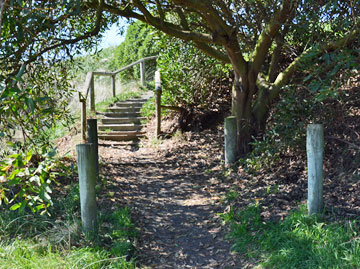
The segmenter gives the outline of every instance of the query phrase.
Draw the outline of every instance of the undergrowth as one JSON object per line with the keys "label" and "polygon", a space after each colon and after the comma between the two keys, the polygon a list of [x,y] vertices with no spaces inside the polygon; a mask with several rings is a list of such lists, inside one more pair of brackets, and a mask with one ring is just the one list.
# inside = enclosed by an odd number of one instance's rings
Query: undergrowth
{"label": "undergrowth", "polygon": [[94,240],[90,240],[82,233],[79,213],[80,207],[78,184],[61,186],[59,192],[68,193],[53,199],[54,205],[49,210],[51,215],[33,214],[25,210],[24,212],[12,211],[5,207],[0,208],[0,268],[135,268],[134,254],[135,255],[134,241],[137,235],[137,231],[130,217],[130,212],[128,208],[120,208],[110,211],[101,210],[98,216],[99,230]]}
{"label": "undergrowth", "polygon": [[233,208],[228,212],[221,215],[224,221],[230,225],[231,231],[228,236],[234,243],[232,247],[234,251],[241,253],[245,257],[257,265],[257,268],[360,268],[360,239],[359,241],[360,230],[359,223],[355,221],[343,223],[331,223],[318,216],[307,216],[305,207],[301,207],[283,220],[279,222],[263,221],[260,207],[256,205],[252,205],[242,210],[236,210]]}

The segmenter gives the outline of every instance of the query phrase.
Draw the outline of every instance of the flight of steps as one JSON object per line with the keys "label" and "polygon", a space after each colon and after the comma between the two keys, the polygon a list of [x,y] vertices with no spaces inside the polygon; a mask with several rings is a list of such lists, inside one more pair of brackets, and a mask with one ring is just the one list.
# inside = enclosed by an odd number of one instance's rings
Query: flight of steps
{"label": "flight of steps", "polygon": [[145,135],[145,132],[141,131],[143,126],[142,127],[141,121],[147,118],[141,117],[140,110],[143,104],[151,97],[151,93],[144,95],[140,98],[129,99],[125,101],[118,102],[109,107],[101,119],[101,123],[98,127],[98,138],[103,140],[122,141],[126,141],[137,140]]}

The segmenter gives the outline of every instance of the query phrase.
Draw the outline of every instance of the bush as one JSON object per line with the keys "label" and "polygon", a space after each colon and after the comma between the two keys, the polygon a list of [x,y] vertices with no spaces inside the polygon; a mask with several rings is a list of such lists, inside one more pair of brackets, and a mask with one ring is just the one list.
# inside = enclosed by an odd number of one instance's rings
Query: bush
{"label": "bush", "polygon": [[[126,32],[126,36],[124,41],[114,50],[114,53],[110,62],[110,66],[115,69],[119,69],[140,59],[145,57],[150,56],[158,55],[160,51],[159,41],[161,34],[156,31],[148,25],[143,23],[140,21],[136,21],[130,24]],[[131,68],[124,71],[119,74],[121,80],[124,81],[134,80],[138,80],[140,77],[139,64]],[[146,77],[153,78],[156,67],[156,60],[152,61],[146,61]]]}
{"label": "bush", "polygon": [[297,154],[305,154],[306,144],[306,126],[310,123],[322,123],[325,127],[330,126],[338,112],[333,108],[343,102],[341,91],[348,79],[356,74],[359,64],[357,59],[358,55],[353,49],[347,49],[324,54],[321,59],[321,63],[309,61],[303,61],[302,72],[294,82],[286,87],[281,95],[280,100],[271,112],[264,135],[260,134],[259,137],[255,137],[252,143],[253,149],[248,159],[242,161],[246,167],[256,170],[262,167],[266,167],[270,166],[278,160],[280,155],[289,152],[296,152]]}
{"label": "bush", "polygon": [[[163,102],[170,105],[193,106],[198,106],[204,109],[209,109],[215,102],[220,102],[224,96],[218,95],[219,88],[215,88],[213,84],[214,80],[220,80],[230,77],[231,71],[231,67],[223,64],[217,60],[204,54],[196,48],[192,43],[179,40],[167,37],[162,39],[162,50],[158,62],[158,66],[161,72],[163,87]],[[230,86],[225,81],[226,86]]]}
{"label": "bush", "polygon": [[50,186],[55,179],[55,173],[51,170],[58,164],[54,157],[56,153],[55,151],[46,152],[44,148],[44,152],[41,155],[37,154],[32,150],[30,150],[25,153],[21,152],[16,154],[13,154],[0,161],[0,206],[3,202],[8,205],[13,204],[10,208],[10,210],[19,210],[20,212],[24,211],[25,207],[29,207],[33,213],[40,211],[43,214],[48,212],[48,207],[53,204],[50,194],[52,193]]}

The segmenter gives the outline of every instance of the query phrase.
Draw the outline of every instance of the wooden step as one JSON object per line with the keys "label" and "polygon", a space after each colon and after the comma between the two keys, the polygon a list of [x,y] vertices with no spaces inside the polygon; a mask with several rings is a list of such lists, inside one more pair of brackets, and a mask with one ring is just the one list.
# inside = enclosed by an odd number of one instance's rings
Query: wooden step
{"label": "wooden step", "polygon": [[142,131],[117,131],[105,132],[101,131],[97,134],[100,135],[117,135],[121,136],[126,135],[132,136],[130,135],[143,135],[146,133]]}
{"label": "wooden step", "polygon": [[113,118],[132,117],[141,117],[141,113],[139,112],[108,112],[104,113],[105,118],[106,117]]}
{"label": "wooden step", "polygon": [[98,135],[98,138],[102,140],[122,141],[127,141],[140,139],[141,138],[145,136],[143,134],[131,135],[114,135],[110,133],[111,134],[104,134]]}
{"label": "wooden step", "polygon": [[109,112],[121,113],[122,112],[140,112],[141,107],[110,107],[106,110]]}
{"label": "wooden step", "polygon": [[115,107],[133,107],[136,108],[134,107],[138,108],[137,107],[141,108],[143,106],[144,102],[119,102],[112,105]]}
{"label": "wooden step", "polygon": [[107,124],[103,125],[99,125],[99,131],[104,131],[108,130],[115,131],[136,131],[141,130],[143,126],[139,124]]}
{"label": "wooden step", "polygon": [[[144,103],[148,101],[148,99],[142,98],[130,98],[132,99],[128,99],[124,102],[139,102],[140,104],[140,102]],[[117,102],[120,103],[122,102]]]}
{"label": "wooden step", "polygon": [[[117,141],[121,141],[117,143],[125,143],[125,141],[137,140],[140,138],[145,136],[145,132],[141,132],[142,127],[141,122],[142,120],[146,120],[146,117],[142,117],[140,111],[144,103],[146,103],[153,94],[152,92],[147,95],[145,95],[141,98],[132,98],[125,101],[120,101],[110,106],[105,113],[102,114],[101,125],[98,126],[98,138],[102,140]],[[112,143],[110,142],[102,142],[105,143]]]}
{"label": "wooden step", "polygon": [[114,147],[123,146],[125,147],[130,146],[130,147],[134,146],[138,146],[140,144],[136,143],[138,142],[138,139],[134,140],[117,141],[107,140],[101,139],[103,140],[99,141],[99,146],[110,147]]}
{"label": "wooden step", "polygon": [[131,117],[113,118],[108,118],[106,117],[101,119],[102,124],[132,124],[130,123],[140,124],[142,120],[146,120],[146,117]]}

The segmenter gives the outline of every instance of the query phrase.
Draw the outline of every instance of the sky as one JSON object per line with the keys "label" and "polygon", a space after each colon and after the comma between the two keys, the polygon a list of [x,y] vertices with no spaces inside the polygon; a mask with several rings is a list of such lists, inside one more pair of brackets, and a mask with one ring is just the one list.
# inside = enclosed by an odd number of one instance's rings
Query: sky
{"label": "sky", "polygon": [[[104,34],[104,36],[100,44],[99,48],[103,49],[106,48],[110,47],[117,46],[122,42],[124,41],[126,32],[125,30],[122,36],[119,32],[119,27],[115,24],[113,24]],[[121,20],[121,24],[124,24],[126,29],[127,25],[125,24],[127,24],[126,20]]]}

